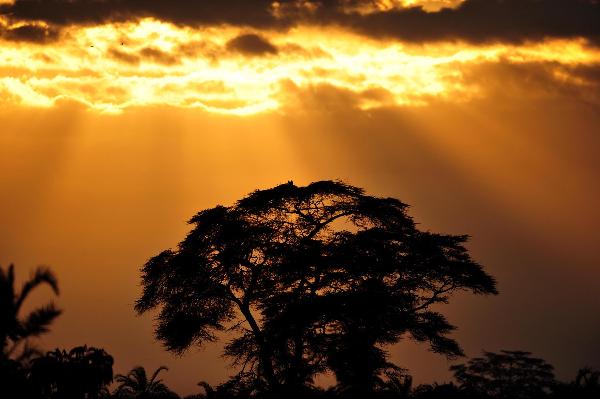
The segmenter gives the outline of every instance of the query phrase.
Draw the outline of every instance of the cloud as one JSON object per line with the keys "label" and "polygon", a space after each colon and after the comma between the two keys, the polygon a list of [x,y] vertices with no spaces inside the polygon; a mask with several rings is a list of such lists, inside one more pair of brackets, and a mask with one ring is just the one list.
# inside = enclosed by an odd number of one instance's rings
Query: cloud
{"label": "cloud", "polygon": [[600,48],[588,46],[584,40],[558,40],[512,45],[472,46],[461,42],[420,45],[369,40],[335,28],[316,29],[302,26],[283,33],[225,27],[196,29],[150,20],[143,20],[138,23],[65,28],[58,41],[42,45],[12,45],[6,42],[0,48],[0,90],[11,95],[0,99],[1,103],[19,103],[36,106],[51,106],[59,98],[74,98],[101,112],[116,112],[142,105],[161,105],[202,108],[216,112],[244,114],[283,109],[284,113],[289,104],[339,104],[350,109],[369,109],[398,106],[418,107],[442,100],[464,104],[476,99],[488,97],[513,99],[522,95],[548,97],[556,95],[585,100],[591,104],[600,104],[598,80]]}
{"label": "cloud", "polygon": [[146,59],[150,60],[156,63],[166,65],[174,65],[180,61],[173,55],[163,51],[157,48],[151,47],[146,47],[141,50],[139,54]]}
{"label": "cloud", "polygon": [[86,24],[96,24],[110,22],[127,21],[145,17],[153,17],[160,20],[189,25],[216,25],[221,24],[244,25],[262,27],[275,25],[277,19],[271,11],[271,1],[265,0],[226,0],[217,2],[211,1],[169,0],[155,0],[151,1],[141,0],[17,0],[12,4],[0,5],[0,13],[4,14],[18,20],[40,20],[57,25]]}
{"label": "cloud", "polygon": [[0,13],[13,21],[42,21],[55,26],[130,21],[146,17],[188,26],[209,26],[228,25],[261,29],[285,29],[295,25],[330,25],[341,26],[374,38],[388,38],[417,42],[448,40],[462,40],[475,43],[495,41],[504,42],[518,42],[548,38],[562,38],[585,37],[597,42],[600,35],[600,2],[596,0],[466,0],[456,7],[443,8],[435,12],[420,6],[393,8],[381,10],[375,7],[365,10],[364,3],[358,0],[282,0],[275,2],[271,0],[222,0],[217,2],[177,0],[17,0],[12,4],[0,4]]}
{"label": "cloud", "polygon": [[456,8],[446,8],[436,12],[428,12],[418,7],[365,14],[352,14],[343,19],[336,15],[330,16],[331,20],[367,35],[375,37],[385,37],[417,42],[447,40],[463,40],[474,43],[487,42],[519,42],[549,38],[563,38],[584,37],[597,41],[600,36],[600,3],[596,0],[467,0]]}
{"label": "cloud", "polygon": [[578,65],[566,65],[555,62],[536,61],[538,62],[517,63],[504,60],[499,62],[488,62],[471,66],[464,69],[462,81],[466,84],[476,85],[485,98],[492,98],[506,102],[512,101],[516,98],[529,100],[554,99],[568,100],[583,103],[596,108],[600,108],[600,64]]}
{"label": "cloud", "polygon": [[44,43],[56,40],[59,35],[57,30],[43,26],[31,24],[25,24],[27,25],[22,25],[12,28],[5,28],[0,25],[0,38],[11,41],[19,41],[35,43]]}
{"label": "cloud", "polygon": [[280,101],[286,114],[293,114],[297,112],[315,112],[319,113],[346,112],[350,110],[370,112],[379,109],[417,109],[432,105],[449,104],[455,105],[462,103],[455,98],[468,99],[468,105],[488,100],[500,103],[557,101],[564,103],[583,104],[593,109],[600,109],[600,64],[580,65],[567,65],[556,62],[541,61],[525,62],[512,62],[507,60],[457,65],[460,75],[455,82],[461,86],[461,91],[452,92],[453,96],[429,95],[425,93],[415,94],[412,102],[400,103],[384,85],[364,90],[337,85],[333,83],[318,83],[299,86],[290,81],[281,82]]}
{"label": "cloud", "polygon": [[129,53],[115,48],[112,48],[108,50],[107,54],[111,57],[121,62],[132,65],[138,65],[140,62],[140,57],[134,54]]}
{"label": "cloud", "polygon": [[259,56],[278,53],[278,49],[266,39],[256,34],[243,34],[229,41],[226,46],[228,50],[241,53],[247,55],[255,55]]}
{"label": "cloud", "polygon": [[294,115],[298,113],[311,113],[324,114],[345,113],[349,110],[356,111],[368,111],[381,108],[397,106],[393,94],[386,89],[382,87],[359,90],[353,90],[349,88],[337,86],[331,83],[317,83],[303,86],[299,86],[289,80],[282,82],[281,81],[279,99],[282,104],[283,114]]}

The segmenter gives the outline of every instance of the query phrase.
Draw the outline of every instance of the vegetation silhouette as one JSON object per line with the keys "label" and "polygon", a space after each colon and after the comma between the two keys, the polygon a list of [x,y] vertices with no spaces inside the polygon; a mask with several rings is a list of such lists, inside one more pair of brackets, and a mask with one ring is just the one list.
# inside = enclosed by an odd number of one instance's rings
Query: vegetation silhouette
{"label": "vegetation silhouette", "polygon": [[36,347],[30,344],[29,339],[48,332],[50,324],[62,313],[52,302],[31,311],[26,315],[21,315],[22,306],[33,290],[42,285],[48,285],[56,295],[60,294],[56,277],[48,268],[42,267],[36,268],[28,279],[22,285],[19,290],[15,285],[15,266],[11,264],[5,269],[0,265],[0,386],[5,394],[9,397],[22,397],[27,396],[30,388],[26,376],[26,370],[30,359],[40,353]]}
{"label": "vegetation silhouette", "polygon": [[591,399],[600,397],[600,370],[596,370],[589,367],[586,367],[579,370],[573,382],[567,383],[557,382],[553,389],[553,396],[557,399],[567,399],[571,398],[586,399]]}
{"label": "vegetation silhouette", "polygon": [[444,383],[442,384],[434,383],[432,384],[424,384],[417,387],[412,391],[409,398],[416,399],[474,399],[478,397],[471,393],[459,388],[454,383]]}
{"label": "vegetation silhouette", "polygon": [[30,380],[39,398],[47,399],[68,399],[99,398],[106,395],[106,387],[113,381],[113,358],[102,349],[84,346],[79,346],[68,351],[57,349],[48,353],[44,356],[37,358],[32,361],[30,372]]}
{"label": "vegetation silhouette", "polygon": [[[366,196],[362,190],[341,182],[323,181],[300,188],[291,183],[252,193],[230,207],[220,206],[199,212],[190,222],[194,228],[175,250],[166,250],[148,261],[142,270],[143,293],[135,305],[138,313],[159,309],[155,334],[169,350],[180,354],[192,346],[216,340],[221,331],[232,337],[223,351],[239,372],[215,387],[203,381],[198,384],[202,392],[183,399],[514,399],[600,399],[600,371],[587,367],[580,370],[572,382],[557,382],[550,364],[523,351],[490,352],[451,367],[456,382],[414,385],[409,372],[390,362],[386,348],[406,336],[429,345],[433,351],[454,358],[464,354],[457,342],[447,336],[454,328],[438,310],[457,290],[486,295],[497,293],[494,279],[470,258],[464,246],[467,237],[419,231],[406,212],[408,206],[395,199]],[[31,344],[31,339],[45,334],[61,312],[52,302],[21,316],[22,305],[34,288],[46,284],[58,295],[58,280],[48,268],[37,268],[19,290],[15,286],[15,268],[0,268],[0,399],[176,399],[180,398],[158,376],[168,368],[161,366],[149,377],[142,365],[113,378],[113,358],[105,350],[84,345],[69,350],[59,349],[44,353]],[[315,376],[327,372],[334,375],[337,383],[328,389],[315,385]]]}
{"label": "vegetation silhouette", "polygon": [[115,378],[118,385],[114,394],[115,398],[132,399],[169,399],[178,398],[178,395],[169,389],[158,377],[162,371],[167,371],[168,367],[162,366],[154,371],[150,378],[148,378],[145,368],[141,366],[137,366],[130,371],[127,375],[118,374]]}
{"label": "vegetation silhouette", "polygon": [[333,372],[337,380],[336,392],[343,397],[361,397],[381,390],[390,378],[397,378],[399,369],[389,361],[385,347],[397,342],[407,335],[418,341],[428,343],[433,351],[453,358],[464,354],[457,342],[447,335],[455,328],[433,306],[448,302],[450,295],[458,291],[469,291],[476,294],[497,294],[495,281],[469,255],[464,246],[467,236],[443,235],[419,230],[407,213],[407,205],[395,199],[366,196],[362,189],[337,181],[320,181],[300,188],[291,182],[266,190],[257,190],[229,207],[221,206],[201,211],[190,220],[193,229],[175,250],[166,250],[149,260],[142,270],[143,293],[134,307],[139,314],[158,308],[156,336],[171,351],[180,354],[192,346],[214,341],[218,332],[227,331],[238,334],[225,345],[225,354],[242,370],[244,382],[251,380],[253,386],[276,397],[289,396],[303,397],[314,388],[314,375],[328,371]]}

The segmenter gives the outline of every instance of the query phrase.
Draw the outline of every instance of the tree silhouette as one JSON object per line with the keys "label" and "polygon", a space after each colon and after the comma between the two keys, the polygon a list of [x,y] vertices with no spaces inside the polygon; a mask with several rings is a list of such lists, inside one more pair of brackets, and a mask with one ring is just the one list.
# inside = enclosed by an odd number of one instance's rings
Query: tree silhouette
{"label": "tree silhouette", "polygon": [[0,397],[8,399],[31,399],[34,392],[31,389],[30,384],[27,378],[27,369],[21,362],[8,358],[6,359],[0,359]]}
{"label": "tree silhouette", "polygon": [[309,387],[315,374],[329,370],[335,373],[341,390],[355,394],[375,390],[383,375],[396,367],[388,362],[384,346],[398,342],[405,335],[430,344],[433,351],[452,356],[463,354],[458,344],[446,335],[454,328],[443,315],[430,309],[435,305],[446,303],[453,292],[465,290],[478,294],[496,294],[495,281],[471,260],[463,244],[468,237],[437,234],[418,230],[406,211],[408,206],[395,199],[368,196],[360,189],[341,182],[321,181],[301,188],[290,182],[271,189],[256,191],[229,207],[221,206],[201,211],[190,220],[194,228],[175,250],[166,250],[148,261],[142,270],[143,293],[135,304],[139,314],[158,307],[156,336],[170,350],[180,354],[193,345],[214,341],[218,332],[227,331],[239,333],[226,347],[225,352],[243,371],[251,373],[272,392],[301,396],[302,389]]}
{"label": "tree silhouette", "polygon": [[184,397],[184,399],[218,399],[219,397],[218,393],[217,392],[213,387],[212,385],[205,381],[200,381],[197,385],[202,388],[204,392],[202,393],[189,395]]}
{"label": "tree silhouette", "polygon": [[596,370],[586,367],[579,370],[576,377],[575,381],[575,385],[584,389],[592,390],[600,393],[600,370]]}
{"label": "tree silhouette", "polygon": [[[39,336],[49,331],[49,326],[62,312],[51,302],[33,310],[24,316],[20,315],[23,304],[31,292],[36,288],[44,284],[48,285],[57,296],[59,292],[58,283],[54,274],[46,267],[38,267],[24,283],[19,291],[15,286],[15,276],[14,265],[10,265],[6,270],[0,267],[0,358],[5,359],[12,357],[26,358],[35,353],[35,349],[25,344],[28,338]],[[22,353],[17,354],[20,348]]]}
{"label": "tree silhouette", "polygon": [[161,371],[168,371],[167,367],[162,366],[155,370],[150,378],[148,378],[145,368],[141,366],[137,366],[130,371],[127,375],[118,374],[115,378],[118,384],[115,394],[116,398],[139,399],[165,399],[178,398],[178,396],[165,385],[158,377]]}
{"label": "tree silhouette", "polygon": [[596,370],[586,367],[579,370],[575,379],[575,380],[570,383],[559,383],[555,385],[553,398],[560,399],[594,399],[600,397],[600,370]]}
{"label": "tree silhouette", "polygon": [[80,346],[68,351],[57,349],[48,353],[44,356],[34,359],[31,366],[30,375],[31,384],[36,388],[39,398],[48,399],[88,399],[99,398],[104,393],[104,389],[113,379],[113,358],[102,349],[84,346]]}
{"label": "tree silhouette", "polygon": [[[204,393],[195,394],[184,397],[184,399],[246,399],[255,397],[265,390],[261,386],[261,381],[257,380],[255,375],[252,373],[241,372],[233,376],[225,382],[215,387],[204,381],[199,382],[197,385],[203,389]],[[307,395],[305,399],[310,399]]]}
{"label": "tree silhouette", "polygon": [[532,357],[530,352],[516,351],[501,351],[500,353],[484,352],[484,356],[471,359],[465,364],[456,365],[451,367],[456,379],[462,388],[490,398],[507,399],[532,399],[544,396],[551,391],[555,384],[553,367],[541,359]]}

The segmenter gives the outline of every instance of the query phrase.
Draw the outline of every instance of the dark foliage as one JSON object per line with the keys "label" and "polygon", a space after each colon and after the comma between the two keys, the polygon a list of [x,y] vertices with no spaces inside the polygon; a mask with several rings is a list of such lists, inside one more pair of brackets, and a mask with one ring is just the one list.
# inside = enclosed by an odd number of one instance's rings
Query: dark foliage
{"label": "dark foliage", "polygon": [[461,388],[475,393],[482,397],[502,399],[529,399],[542,398],[552,391],[555,384],[553,367],[542,359],[531,357],[529,352],[517,351],[503,351],[499,353],[485,352],[483,357],[473,358],[467,363],[450,367],[459,383]]}
{"label": "dark foliage", "polygon": [[115,378],[118,385],[113,396],[120,399],[176,399],[179,397],[165,385],[158,377],[161,371],[167,371],[169,368],[162,366],[155,370],[150,378],[148,378],[145,368],[138,365],[126,375],[117,374]]}
{"label": "dark foliage", "polygon": [[30,372],[30,381],[36,392],[36,397],[47,399],[86,399],[99,398],[105,393],[104,389],[113,379],[113,358],[103,350],[91,347],[81,346],[68,351],[57,349],[33,360]]}
{"label": "dark foliage", "polygon": [[577,374],[575,380],[570,383],[557,383],[554,388],[554,393],[552,397],[556,399],[568,399],[572,398],[583,399],[587,399],[600,398],[600,370],[596,370],[587,367],[580,370]]}
{"label": "dark foliage", "polygon": [[28,370],[23,365],[16,361],[11,359],[0,359],[0,397],[8,399],[25,399],[34,398],[34,392],[27,377]]}
{"label": "dark foliage", "polygon": [[446,383],[443,384],[419,385],[412,393],[411,398],[418,399],[473,399],[477,397],[476,395],[463,389],[461,389],[453,383]]}

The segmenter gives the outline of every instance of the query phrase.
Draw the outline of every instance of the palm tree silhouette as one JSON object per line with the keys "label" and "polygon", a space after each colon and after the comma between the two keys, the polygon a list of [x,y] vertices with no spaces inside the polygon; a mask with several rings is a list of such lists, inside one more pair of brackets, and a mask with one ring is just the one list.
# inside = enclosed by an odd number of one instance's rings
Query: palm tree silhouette
{"label": "palm tree silhouette", "polygon": [[20,345],[24,344],[20,358],[26,358],[31,354],[35,353],[35,349],[26,343],[29,338],[39,336],[49,331],[49,325],[62,313],[53,302],[48,303],[33,310],[26,315],[22,316],[20,314],[23,304],[31,292],[40,285],[47,284],[57,296],[59,292],[57,279],[52,271],[45,267],[37,267],[28,280],[24,282],[20,290],[15,288],[15,274],[14,265],[11,264],[6,270],[0,266],[0,358],[6,359],[15,354]]}
{"label": "palm tree silhouette", "polygon": [[115,393],[117,398],[138,399],[161,399],[178,398],[178,396],[165,385],[161,380],[157,378],[161,371],[167,371],[168,367],[162,366],[155,370],[149,380],[145,368],[141,366],[137,366],[130,371],[127,375],[118,374],[115,379],[119,385],[118,386]]}
{"label": "palm tree silhouette", "polygon": [[183,399],[217,399],[219,396],[216,390],[209,383],[204,381],[200,381],[197,385],[202,388],[203,388],[204,392],[204,393],[193,394],[183,397]]}

